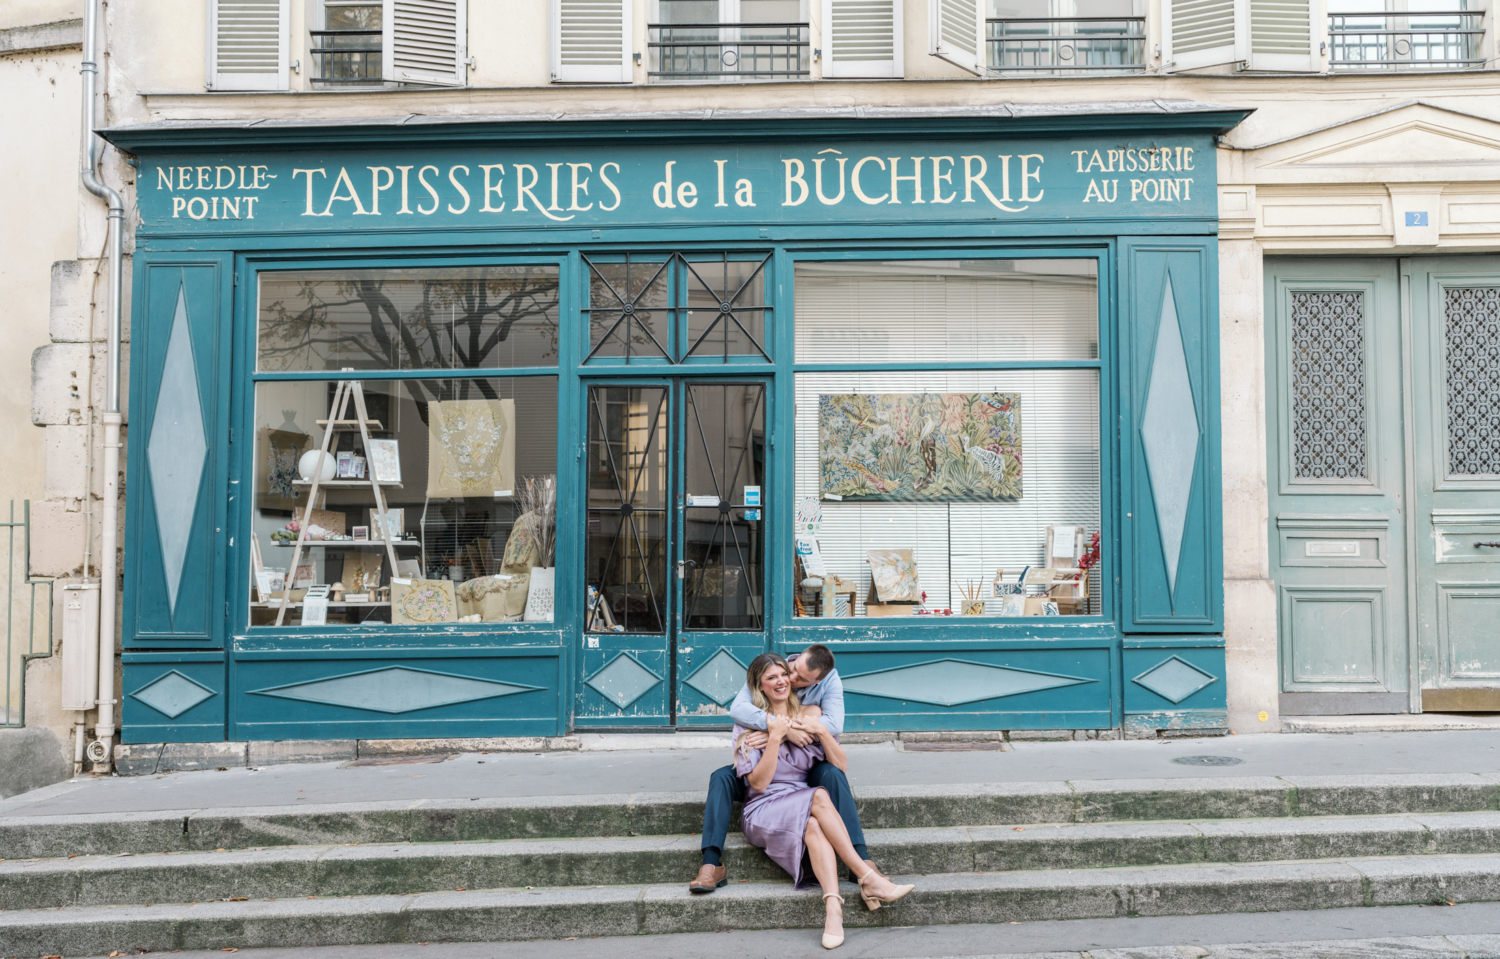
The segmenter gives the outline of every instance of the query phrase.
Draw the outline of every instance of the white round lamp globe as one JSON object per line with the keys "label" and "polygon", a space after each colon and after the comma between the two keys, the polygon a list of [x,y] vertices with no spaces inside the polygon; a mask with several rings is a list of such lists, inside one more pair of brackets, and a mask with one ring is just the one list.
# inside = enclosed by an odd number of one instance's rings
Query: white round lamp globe
{"label": "white round lamp globe", "polygon": [[307,482],[312,482],[314,470],[317,468],[320,456],[322,457],[321,474],[321,481],[326,482],[334,479],[336,474],[336,461],[333,455],[324,453],[319,450],[311,450],[303,455],[299,461],[298,468],[301,478]]}

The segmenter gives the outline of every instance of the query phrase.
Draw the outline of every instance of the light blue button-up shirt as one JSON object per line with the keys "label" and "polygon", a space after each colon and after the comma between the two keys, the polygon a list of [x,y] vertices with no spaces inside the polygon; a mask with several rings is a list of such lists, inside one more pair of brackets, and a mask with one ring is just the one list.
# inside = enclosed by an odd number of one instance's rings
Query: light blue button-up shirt
{"label": "light blue button-up shirt", "polygon": [[[845,711],[842,682],[835,668],[813,685],[797,691],[801,704],[819,706],[822,711],[821,719],[834,736],[841,736],[843,728]],[[766,712],[753,704],[749,687],[744,685],[729,709],[730,717],[742,727],[763,730],[767,728]]]}

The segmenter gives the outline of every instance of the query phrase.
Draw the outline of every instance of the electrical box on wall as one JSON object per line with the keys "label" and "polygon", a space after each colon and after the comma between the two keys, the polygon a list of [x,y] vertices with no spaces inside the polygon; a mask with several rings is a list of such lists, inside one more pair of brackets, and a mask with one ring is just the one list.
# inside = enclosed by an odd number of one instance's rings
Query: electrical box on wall
{"label": "electrical box on wall", "polygon": [[87,710],[95,707],[98,695],[98,653],[100,585],[94,584],[69,584],[63,587],[62,678],[61,708],[65,710]]}

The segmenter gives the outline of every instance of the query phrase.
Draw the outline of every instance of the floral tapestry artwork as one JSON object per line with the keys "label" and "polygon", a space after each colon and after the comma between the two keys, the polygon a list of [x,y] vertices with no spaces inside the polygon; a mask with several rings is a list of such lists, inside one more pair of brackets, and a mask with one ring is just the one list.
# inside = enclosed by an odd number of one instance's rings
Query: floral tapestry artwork
{"label": "floral tapestry artwork", "polygon": [[293,484],[299,479],[298,462],[310,445],[311,438],[305,433],[262,427],[260,449],[261,462],[257,478],[257,508],[272,510],[294,510],[299,504],[302,492]]}
{"label": "floral tapestry artwork", "polygon": [[429,406],[430,431],[428,497],[460,497],[510,495],[515,486],[514,463],[515,459],[514,432],[515,412],[514,399],[434,401]]}
{"label": "floral tapestry artwork", "polygon": [[1022,497],[1022,449],[1021,398],[1019,393],[926,393],[918,394],[827,394],[819,396],[820,482],[824,499],[930,502],[1017,500]]}

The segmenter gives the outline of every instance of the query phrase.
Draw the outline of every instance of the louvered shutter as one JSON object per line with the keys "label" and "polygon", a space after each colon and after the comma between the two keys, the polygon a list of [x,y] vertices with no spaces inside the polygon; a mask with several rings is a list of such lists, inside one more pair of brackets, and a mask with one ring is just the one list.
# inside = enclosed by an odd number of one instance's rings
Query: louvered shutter
{"label": "louvered shutter", "polygon": [[383,76],[394,82],[463,86],[466,82],[466,0],[385,0],[383,24]]}
{"label": "louvered shutter", "polygon": [[902,37],[902,3],[898,0],[822,0],[822,26],[823,42],[822,76],[826,78],[899,78],[903,76]]}
{"label": "louvered shutter", "polygon": [[289,88],[289,0],[209,0],[207,87],[219,91],[285,90]]}
{"label": "louvered shutter", "polygon": [[984,75],[986,43],[982,0],[929,0],[930,32],[930,52],[976,75]]}
{"label": "louvered shutter", "polygon": [[1164,0],[1163,61],[1166,70],[1173,71],[1188,70],[1237,62],[1246,59],[1247,0]]}
{"label": "louvered shutter", "polygon": [[551,77],[554,82],[609,83],[628,83],[632,81],[632,0],[551,0]]}
{"label": "louvered shutter", "polygon": [[1310,0],[1249,0],[1250,42],[1249,69],[1254,70],[1294,72],[1311,72],[1318,69]]}

